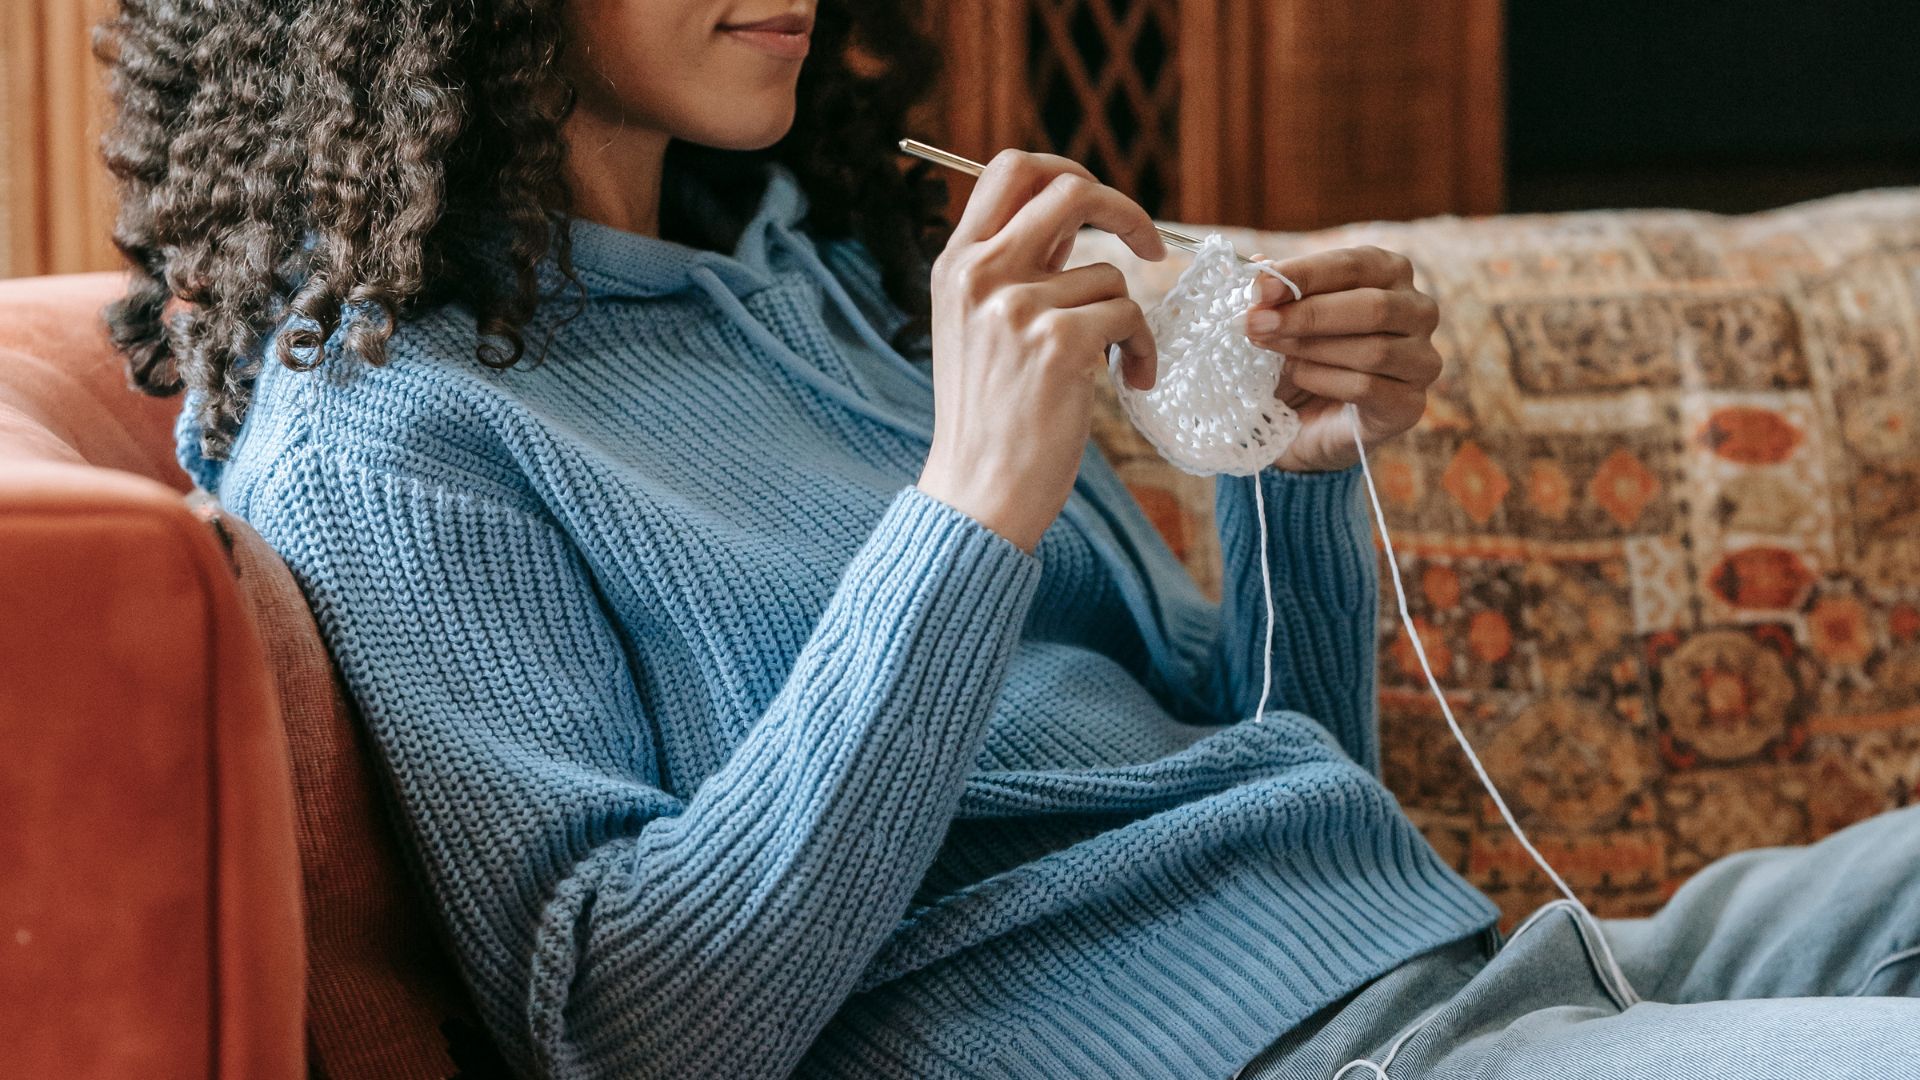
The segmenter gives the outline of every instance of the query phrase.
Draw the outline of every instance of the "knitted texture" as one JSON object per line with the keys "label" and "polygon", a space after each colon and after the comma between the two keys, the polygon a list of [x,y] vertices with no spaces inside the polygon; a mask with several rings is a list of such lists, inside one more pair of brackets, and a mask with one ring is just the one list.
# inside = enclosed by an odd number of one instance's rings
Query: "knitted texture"
{"label": "knitted texture", "polygon": [[1189,265],[1163,299],[1148,309],[1145,318],[1158,346],[1156,385],[1143,392],[1125,382],[1117,348],[1110,352],[1109,374],[1118,399],[1132,423],[1173,466],[1195,475],[1251,475],[1272,464],[1292,442],[1301,427],[1297,413],[1273,394],[1285,357],[1250,342],[1241,325],[1260,271],[1239,259],[1231,243],[1217,233],[1207,237]]}
{"label": "knitted texture", "polygon": [[[757,213],[729,255],[577,223],[574,255],[589,294],[542,364],[493,373],[474,363],[472,318],[452,309],[402,324],[380,369],[328,354],[313,373],[263,365],[252,409],[225,467],[182,456],[283,555],[301,583],[377,747],[407,848],[488,1026],[521,1073],[571,1077],[1224,1077],[1305,1016],[1413,955],[1486,928],[1495,910],[1439,860],[1376,779],[1372,623],[1377,584],[1353,475],[1260,475],[1273,540],[1259,553],[1249,483],[1222,484],[1215,510],[1229,572],[1222,604],[1208,604],[1096,449],[1089,447],[1068,505],[1032,555],[912,485],[929,449],[934,400],[925,350],[899,355],[883,339],[902,322],[858,244],[810,242],[799,188],[776,167]],[[1276,574],[1275,709],[1260,724],[1238,723],[1259,693],[1260,558]]]}

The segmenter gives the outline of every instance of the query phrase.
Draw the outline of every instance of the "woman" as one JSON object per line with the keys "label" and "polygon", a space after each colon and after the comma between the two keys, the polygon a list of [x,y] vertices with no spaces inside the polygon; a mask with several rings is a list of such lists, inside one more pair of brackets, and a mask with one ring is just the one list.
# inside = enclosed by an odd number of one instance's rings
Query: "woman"
{"label": "woman", "polygon": [[[137,275],[109,320],[142,388],[186,393],[182,461],[279,550],[298,576],[378,748],[406,836],[481,1012],[511,1063],[529,1076],[1314,1076],[1410,1034],[1401,1060],[1477,1068],[1477,1032],[1501,1032],[1504,1064],[1563,1045],[1515,1003],[1515,978],[1560,979],[1543,1003],[1579,1004],[1601,986],[1564,911],[1489,960],[1494,907],[1439,860],[1378,782],[1372,703],[1375,582],[1341,405],[1351,401],[1375,445],[1412,425],[1436,374],[1435,309],[1397,255],[1332,251],[1282,266],[1309,296],[1258,303],[1247,332],[1293,358],[1284,392],[1308,421],[1302,438],[1260,478],[1275,540],[1259,553],[1249,481],[1217,487],[1225,604],[1205,603],[1089,441],[1090,375],[1117,342],[1135,386],[1153,381],[1154,344],[1112,265],[1061,270],[1079,226],[1115,231],[1143,259],[1165,254],[1142,209],[1058,157],[1000,154],[943,240],[936,184],[897,170],[890,146],[935,74],[910,7],[798,0],[241,0],[195,5],[130,1],[104,37],[122,106],[109,160],[127,188],[119,238]],[[1258,698],[1261,558],[1277,574],[1276,710],[1245,723]]]}

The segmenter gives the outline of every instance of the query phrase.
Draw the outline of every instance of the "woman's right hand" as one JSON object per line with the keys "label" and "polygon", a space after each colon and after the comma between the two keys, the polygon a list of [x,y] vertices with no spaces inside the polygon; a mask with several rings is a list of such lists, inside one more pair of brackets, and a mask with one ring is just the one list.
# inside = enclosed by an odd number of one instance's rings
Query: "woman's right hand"
{"label": "woman's right hand", "polygon": [[1088,224],[1116,234],[1140,257],[1157,262],[1167,251],[1145,209],[1066,158],[1008,150],[996,156],[979,179],[951,239],[932,267],[932,331],[935,422],[931,449],[917,485],[922,491],[960,509],[1030,553],[1069,497],[1090,432],[1094,390],[1090,373],[1105,366],[1108,345],[1119,344],[1128,384],[1144,389],[1154,384],[1156,351],[1141,308],[1128,297],[1122,273],[1108,262],[1062,271],[1079,228]]}

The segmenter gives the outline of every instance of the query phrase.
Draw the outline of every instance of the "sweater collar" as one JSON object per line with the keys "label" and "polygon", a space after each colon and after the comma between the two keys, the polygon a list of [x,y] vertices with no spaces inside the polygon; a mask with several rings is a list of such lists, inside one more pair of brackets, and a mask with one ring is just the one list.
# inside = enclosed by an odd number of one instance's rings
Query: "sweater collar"
{"label": "sweater collar", "polygon": [[695,267],[708,267],[734,291],[744,294],[773,284],[774,229],[794,229],[805,216],[809,202],[789,168],[777,162],[765,162],[766,181],[758,207],[741,232],[732,254],[710,251],[577,218],[571,220],[573,265],[578,278],[592,297],[644,297],[674,294],[690,285]]}

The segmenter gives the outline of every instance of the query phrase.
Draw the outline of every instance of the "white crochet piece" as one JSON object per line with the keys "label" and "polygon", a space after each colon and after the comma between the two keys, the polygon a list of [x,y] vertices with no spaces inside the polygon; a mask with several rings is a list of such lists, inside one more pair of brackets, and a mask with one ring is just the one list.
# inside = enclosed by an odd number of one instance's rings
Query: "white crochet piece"
{"label": "white crochet piece", "polygon": [[1158,350],[1157,382],[1151,390],[1139,391],[1126,384],[1117,346],[1109,351],[1109,372],[1116,394],[1131,422],[1168,461],[1183,471],[1202,476],[1220,473],[1248,476],[1275,462],[1301,429],[1297,413],[1273,395],[1285,357],[1250,342],[1244,331],[1244,315],[1256,295],[1256,280],[1262,272],[1278,277],[1299,292],[1283,275],[1239,260],[1231,243],[1217,233],[1208,236],[1191,263],[1164,298],[1145,313]]}

